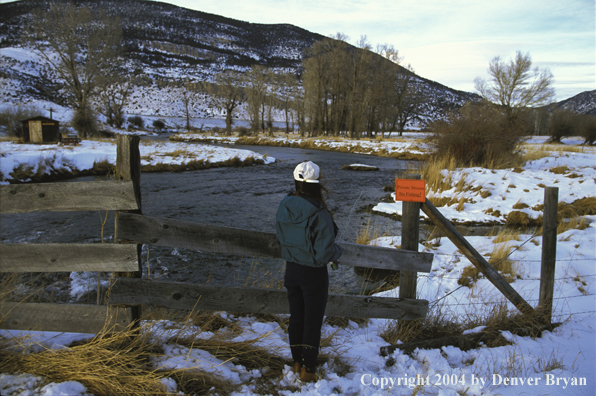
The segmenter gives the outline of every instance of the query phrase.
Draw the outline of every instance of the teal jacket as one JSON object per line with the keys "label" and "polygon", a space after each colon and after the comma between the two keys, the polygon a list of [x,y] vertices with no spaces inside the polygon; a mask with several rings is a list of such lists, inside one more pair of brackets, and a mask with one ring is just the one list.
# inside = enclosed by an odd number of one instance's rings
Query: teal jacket
{"label": "teal jacket", "polygon": [[330,262],[339,260],[343,250],[339,245],[335,244],[338,229],[330,215],[320,202],[308,197],[288,195],[280,202],[276,216],[276,233],[281,246],[281,255],[284,260],[306,266],[317,267],[325,266]]}

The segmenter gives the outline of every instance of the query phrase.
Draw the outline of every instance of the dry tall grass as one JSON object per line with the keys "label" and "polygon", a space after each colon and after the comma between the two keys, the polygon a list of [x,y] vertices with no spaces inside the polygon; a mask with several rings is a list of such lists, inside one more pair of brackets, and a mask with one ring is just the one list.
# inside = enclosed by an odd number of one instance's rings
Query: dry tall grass
{"label": "dry tall grass", "polygon": [[44,377],[46,381],[58,383],[69,381],[76,381],[81,383],[93,394],[110,396],[123,395],[166,395],[166,390],[161,380],[165,375],[147,367],[149,356],[159,353],[157,347],[151,343],[144,337],[134,337],[134,330],[129,330],[109,336],[99,335],[88,342],[70,346],[59,350],[46,348],[37,353],[20,352],[12,350],[10,342],[6,341],[0,347],[0,371],[12,373],[21,372]]}
{"label": "dry tall grass", "polygon": [[[518,270],[515,262],[509,258],[511,254],[518,246],[514,243],[508,243],[512,241],[520,241],[520,234],[518,229],[504,228],[490,233],[486,236],[493,238],[492,242],[496,245],[493,250],[489,255],[488,263],[500,273],[507,282],[512,283],[518,278]],[[458,285],[466,286],[471,288],[481,276],[480,271],[474,266],[468,266],[463,271],[458,281]]]}
{"label": "dry tall grass", "polygon": [[[141,318],[143,325],[138,329],[129,328],[123,332],[112,333],[106,328],[89,341],[76,343],[61,349],[50,349],[40,345],[36,354],[14,345],[26,345],[26,339],[0,340],[0,372],[14,373],[19,372],[43,377],[46,382],[76,381],[82,383],[90,393],[109,396],[132,395],[168,395],[163,380],[169,378],[176,380],[178,390],[188,394],[205,394],[209,392],[228,394],[237,388],[226,379],[199,368],[176,369],[165,367],[154,367],[154,363],[164,355],[163,345],[174,344],[191,349],[200,349],[223,361],[232,361],[248,370],[268,368],[256,382],[263,384],[281,376],[285,365],[291,364],[283,356],[279,347],[267,342],[270,332],[240,341],[229,340],[242,332],[241,328],[233,321],[221,318],[217,313],[201,312],[183,315],[158,309]],[[328,337],[325,343],[330,343],[333,337]],[[164,321],[172,325],[163,327]],[[210,336],[205,337],[206,332],[211,332]]]}

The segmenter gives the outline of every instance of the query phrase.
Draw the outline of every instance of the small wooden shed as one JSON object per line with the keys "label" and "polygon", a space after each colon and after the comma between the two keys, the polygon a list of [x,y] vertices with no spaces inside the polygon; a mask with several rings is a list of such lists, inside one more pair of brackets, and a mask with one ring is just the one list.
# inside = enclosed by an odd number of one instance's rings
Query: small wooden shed
{"label": "small wooden shed", "polygon": [[59,131],[59,121],[43,116],[38,116],[21,121],[23,132],[23,141],[27,143],[55,143],[61,141],[61,135]]}

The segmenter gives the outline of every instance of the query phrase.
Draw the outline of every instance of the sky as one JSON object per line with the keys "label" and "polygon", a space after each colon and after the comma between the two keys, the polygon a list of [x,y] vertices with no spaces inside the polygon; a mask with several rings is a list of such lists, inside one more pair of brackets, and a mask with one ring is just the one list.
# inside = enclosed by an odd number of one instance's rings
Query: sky
{"label": "sky", "polygon": [[550,69],[555,79],[556,101],[563,100],[583,92],[596,89],[596,49],[595,0],[501,0],[497,1],[469,0],[324,0],[261,0],[257,1],[235,0],[208,1],[204,0],[170,0],[165,2],[188,8],[249,22],[270,24],[287,23],[327,36],[343,33],[349,37],[348,42],[354,45],[364,34],[374,49],[379,44],[389,43],[399,50],[403,65],[411,65],[417,74],[455,89],[475,93],[474,82],[475,77],[488,78],[487,70],[490,62],[496,55],[509,62],[518,51],[530,54],[535,67]]}

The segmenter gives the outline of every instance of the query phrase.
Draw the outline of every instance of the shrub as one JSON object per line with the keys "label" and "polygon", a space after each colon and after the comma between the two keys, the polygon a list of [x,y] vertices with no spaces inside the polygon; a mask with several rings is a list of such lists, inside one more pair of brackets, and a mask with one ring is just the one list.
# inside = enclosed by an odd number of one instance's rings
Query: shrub
{"label": "shrub", "polygon": [[87,108],[77,110],[73,115],[72,122],[73,127],[82,137],[96,136],[98,133],[96,116],[92,110]]}
{"label": "shrub", "polygon": [[144,121],[142,117],[137,115],[135,116],[130,116],[128,119],[129,124],[139,129],[143,128],[144,126]]}
{"label": "shrub", "polygon": [[582,124],[580,130],[580,135],[585,139],[584,144],[594,145],[596,140],[596,116],[592,115],[586,115],[582,117]]}
{"label": "shrub", "polygon": [[553,112],[550,118],[549,127],[550,142],[560,143],[562,138],[567,136],[571,136],[575,134],[579,134],[580,124],[580,118],[577,114],[562,108],[563,109],[558,109]]}
{"label": "shrub", "polygon": [[251,135],[249,129],[243,126],[240,126],[236,128],[237,132],[239,137],[243,137]]}
{"label": "shrub", "polygon": [[513,122],[489,106],[481,104],[471,104],[462,108],[460,112],[449,115],[447,119],[434,122],[430,126],[433,133],[429,140],[433,148],[432,155],[436,161],[448,158],[456,162],[457,166],[482,166],[491,168],[509,165],[517,159],[517,152],[523,133],[522,122]]}
{"label": "shrub", "polygon": [[5,127],[9,135],[19,137],[23,136],[22,126],[21,121],[30,118],[42,115],[41,111],[38,108],[30,106],[15,106],[13,107],[8,107],[0,111],[0,125]]}
{"label": "shrub", "polygon": [[160,120],[154,120],[152,125],[153,125],[154,128],[160,131],[164,129],[165,128],[165,124],[164,121]]}

